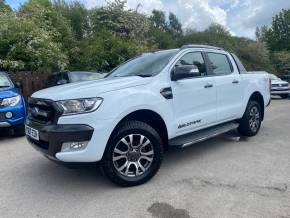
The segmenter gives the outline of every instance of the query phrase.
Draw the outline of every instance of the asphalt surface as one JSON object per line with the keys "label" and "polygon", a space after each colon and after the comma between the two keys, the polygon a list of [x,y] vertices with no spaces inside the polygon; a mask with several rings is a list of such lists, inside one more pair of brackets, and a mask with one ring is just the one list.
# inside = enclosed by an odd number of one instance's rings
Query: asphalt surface
{"label": "asphalt surface", "polygon": [[108,182],[94,165],[75,169],[68,169],[50,162],[33,149],[24,138],[8,138],[4,136],[0,137],[0,217],[100,217],[104,218],[119,217],[129,218],[134,217],[157,217],[162,218],[179,217],[183,218],[194,217],[290,217],[290,100],[274,100],[267,110],[262,129],[258,136],[248,139],[236,137],[236,133],[229,133],[182,150],[167,152],[162,166],[158,174],[148,183],[139,187],[127,188],[119,188]]}

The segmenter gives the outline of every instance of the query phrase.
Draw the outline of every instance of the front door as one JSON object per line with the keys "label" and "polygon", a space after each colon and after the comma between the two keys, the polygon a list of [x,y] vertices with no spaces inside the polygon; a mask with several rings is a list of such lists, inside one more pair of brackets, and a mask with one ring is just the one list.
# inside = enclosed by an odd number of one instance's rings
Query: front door
{"label": "front door", "polygon": [[199,69],[200,75],[192,78],[189,78],[176,81],[172,81],[171,84],[173,95],[173,102],[174,112],[176,119],[176,129],[177,135],[179,135],[193,131],[210,125],[216,122],[216,88],[215,81],[213,77],[207,77],[207,70],[205,62],[203,56],[201,52],[190,52],[181,57],[177,62],[175,66],[182,65],[195,65]]}

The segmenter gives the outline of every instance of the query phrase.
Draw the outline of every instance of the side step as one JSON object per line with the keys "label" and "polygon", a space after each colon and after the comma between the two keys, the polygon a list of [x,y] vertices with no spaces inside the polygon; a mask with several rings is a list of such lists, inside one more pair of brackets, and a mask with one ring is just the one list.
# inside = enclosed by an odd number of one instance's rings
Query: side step
{"label": "side step", "polygon": [[219,135],[230,131],[234,129],[238,128],[239,124],[235,122],[232,122],[228,123],[222,124],[205,129],[190,133],[180,136],[177,137],[169,140],[169,146],[178,147],[186,147],[196,143],[201,142]]}

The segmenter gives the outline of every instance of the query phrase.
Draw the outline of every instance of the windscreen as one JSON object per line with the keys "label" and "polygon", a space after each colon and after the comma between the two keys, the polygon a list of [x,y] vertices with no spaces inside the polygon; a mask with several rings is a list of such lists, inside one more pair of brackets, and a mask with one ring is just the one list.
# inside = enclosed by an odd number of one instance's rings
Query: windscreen
{"label": "windscreen", "polygon": [[272,74],[270,74],[270,79],[273,80],[280,80],[276,75]]}
{"label": "windscreen", "polygon": [[0,88],[11,87],[12,85],[10,81],[6,75],[2,74],[0,74]]}
{"label": "windscreen", "polygon": [[109,77],[121,77],[134,76],[149,77],[154,76],[160,73],[162,70],[169,62],[178,52],[178,50],[169,50],[165,51],[151,53],[148,53],[144,54],[125,63],[114,70],[107,76]]}
{"label": "windscreen", "polygon": [[96,80],[104,77],[103,75],[99,73],[87,72],[71,72],[70,74],[70,78],[71,82],[76,82],[87,81]]}

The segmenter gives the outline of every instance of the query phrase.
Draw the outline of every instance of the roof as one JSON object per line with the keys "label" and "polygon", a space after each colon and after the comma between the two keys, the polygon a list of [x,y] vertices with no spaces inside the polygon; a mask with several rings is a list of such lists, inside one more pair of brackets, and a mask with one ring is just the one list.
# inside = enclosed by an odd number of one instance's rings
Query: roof
{"label": "roof", "polygon": [[190,45],[185,45],[181,47],[181,51],[182,50],[190,48],[204,48],[218,50],[224,50],[223,48],[207,45],[193,44],[188,44]]}

